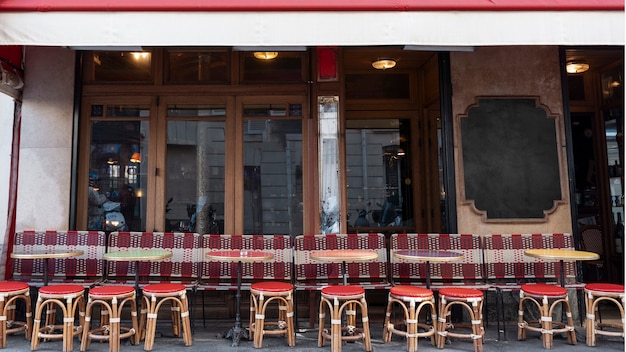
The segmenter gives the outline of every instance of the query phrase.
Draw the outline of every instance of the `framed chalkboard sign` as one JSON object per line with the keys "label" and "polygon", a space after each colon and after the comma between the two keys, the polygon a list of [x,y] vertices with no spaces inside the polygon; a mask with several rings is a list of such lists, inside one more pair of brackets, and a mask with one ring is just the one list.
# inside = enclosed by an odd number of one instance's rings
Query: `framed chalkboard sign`
{"label": "framed chalkboard sign", "polygon": [[484,220],[524,219],[539,221],[547,220],[547,214],[555,210],[557,203],[562,200],[556,124],[556,115],[551,114],[545,106],[540,105],[537,98],[495,97],[483,97],[468,109],[466,114],[459,117],[462,146],[461,150],[464,180],[464,202],[472,204],[477,212],[483,215]]}

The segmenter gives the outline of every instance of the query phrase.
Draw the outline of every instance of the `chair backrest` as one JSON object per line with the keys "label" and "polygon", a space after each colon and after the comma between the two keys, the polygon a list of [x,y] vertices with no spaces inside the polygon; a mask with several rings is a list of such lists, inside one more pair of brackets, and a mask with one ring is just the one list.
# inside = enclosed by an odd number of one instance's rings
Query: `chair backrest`
{"label": "chair backrest", "polygon": [[[181,278],[195,280],[198,276],[198,267],[200,259],[200,235],[196,233],[168,232],[112,232],[109,236],[108,252],[138,249],[165,249],[172,252],[172,257],[163,260],[147,262],[139,262],[139,276],[161,278],[165,280]],[[134,263],[123,261],[107,261],[107,273],[109,277],[134,277],[136,268]]]}
{"label": "chair backrest", "polygon": [[[30,230],[16,233],[14,238],[13,253],[30,253],[47,249],[83,250],[84,255],[76,257],[50,259],[48,269],[50,281],[56,278],[103,278],[104,268],[103,255],[105,251],[105,233],[98,231],[64,231],[56,230],[38,231]],[[43,279],[45,259],[13,259],[13,275],[15,279],[38,278]]]}
{"label": "chair backrest", "polygon": [[[524,251],[528,249],[544,249],[557,248],[574,249],[572,234],[562,233],[549,234],[492,234],[484,236],[484,250],[486,274],[488,279],[493,280],[518,280],[536,279],[540,280],[555,279],[560,275],[560,262],[536,258],[525,255]],[[571,280],[576,278],[575,262],[564,262],[566,280]]]}
{"label": "chair backrest", "polygon": [[601,257],[603,254],[603,236],[602,231],[600,226],[596,225],[586,225],[581,228],[581,235],[582,249],[599,254]]}
{"label": "chair backrest", "polygon": [[390,252],[391,274],[394,281],[399,282],[403,281],[426,280],[426,264],[412,262],[397,258],[392,254],[398,250],[449,250],[463,253],[463,260],[459,262],[447,263],[430,263],[431,269],[431,280],[447,282],[454,281],[478,281],[483,280],[483,265],[481,236],[474,234],[427,234],[410,233],[406,234],[393,234],[390,238]]}
{"label": "chair backrest", "polygon": [[225,280],[236,283],[237,277],[236,263],[211,261],[207,259],[206,253],[212,251],[218,251],[242,249],[263,251],[273,253],[274,257],[272,260],[263,262],[242,262],[242,280],[276,280],[292,282],[293,260],[292,239],[291,235],[238,235],[208,234],[202,236],[202,246],[200,278],[203,282],[212,280],[216,281]]}
{"label": "chair backrest", "polygon": [[313,260],[309,257],[313,251],[320,250],[345,249],[364,249],[376,251],[378,255],[377,259],[372,261],[347,263],[346,267],[348,278],[352,281],[371,280],[387,281],[387,254],[386,243],[384,234],[378,233],[363,233],[359,234],[298,235],[294,238],[294,256],[295,278],[296,282],[316,281],[341,278],[342,269],[340,263],[325,263]]}

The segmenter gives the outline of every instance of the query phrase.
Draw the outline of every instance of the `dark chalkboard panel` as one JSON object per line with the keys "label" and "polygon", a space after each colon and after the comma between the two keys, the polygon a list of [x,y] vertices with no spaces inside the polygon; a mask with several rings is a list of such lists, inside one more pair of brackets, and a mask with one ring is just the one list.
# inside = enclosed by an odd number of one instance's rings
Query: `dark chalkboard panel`
{"label": "dark chalkboard panel", "polygon": [[476,106],[471,107],[466,116],[461,117],[462,149],[465,183],[465,200],[473,200],[476,208],[487,213],[487,219],[544,218],[544,211],[552,209],[555,201],[562,200],[560,181],[555,121],[544,108],[540,107],[536,99],[528,98],[481,98]]}

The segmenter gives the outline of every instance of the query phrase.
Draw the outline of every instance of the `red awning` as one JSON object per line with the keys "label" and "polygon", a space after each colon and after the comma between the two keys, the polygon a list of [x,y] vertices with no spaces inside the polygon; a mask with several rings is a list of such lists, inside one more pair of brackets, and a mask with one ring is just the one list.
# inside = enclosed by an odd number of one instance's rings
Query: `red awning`
{"label": "red awning", "polygon": [[15,11],[35,11],[39,12],[60,11],[582,11],[605,10],[624,10],[624,0],[618,0],[465,0],[231,0],[227,1],[203,0],[92,0],[88,1],[80,0],[5,0],[0,2],[0,12]]}

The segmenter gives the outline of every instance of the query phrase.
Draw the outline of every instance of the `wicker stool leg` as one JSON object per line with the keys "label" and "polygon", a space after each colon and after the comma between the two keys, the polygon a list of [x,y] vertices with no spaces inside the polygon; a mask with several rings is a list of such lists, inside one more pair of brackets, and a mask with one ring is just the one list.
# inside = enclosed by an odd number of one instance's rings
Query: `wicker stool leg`
{"label": "wicker stool leg", "polygon": [[[364,295],[360,301],[361,314],[362,318],[363,330],[364,337],[363,338],[363,346],[365,351],[372,352],[371,339],[369,324],[368,309],[367,302]],[[356,307],[356,305],[353,306]]]}
{"label": "wicker stool leg", "polygon": [[258,294],[258,306],[259,308],[255,315],[254,329],[251,329],[251,331],[254,331],[254,348],[261,348],[262,346],[263,333],[265,320],[266,303],[263,294]]}
{"label": "wicker stool leg", "polygon": [[329,301],[323,297],[320,299],[319,310],[319,321],[318,326],[319,324],[318,335],[318,347],[323,347],[325,344],[325,338],[323,334],[323,330],[325,325],[326,307],[328,306],[330,312],[332,313],[332,306],[331,306]]}

